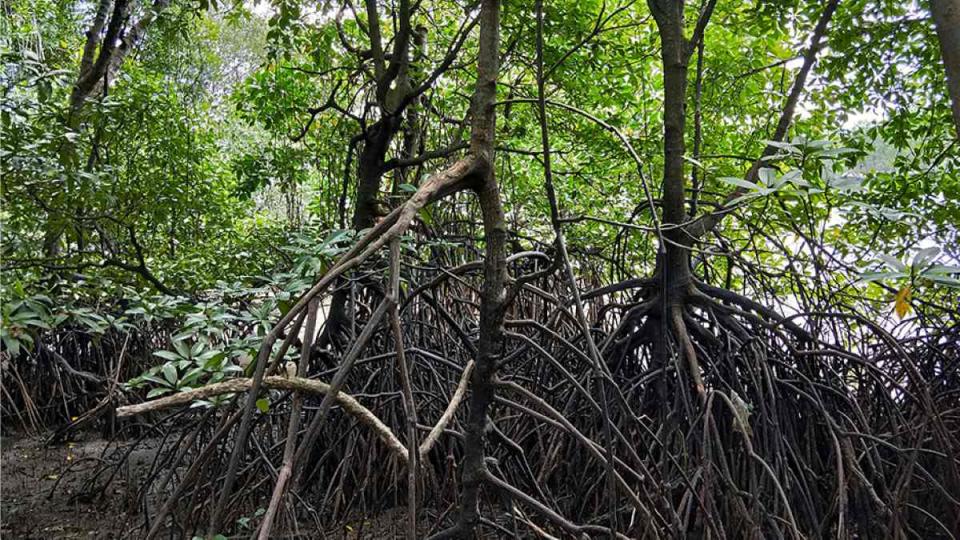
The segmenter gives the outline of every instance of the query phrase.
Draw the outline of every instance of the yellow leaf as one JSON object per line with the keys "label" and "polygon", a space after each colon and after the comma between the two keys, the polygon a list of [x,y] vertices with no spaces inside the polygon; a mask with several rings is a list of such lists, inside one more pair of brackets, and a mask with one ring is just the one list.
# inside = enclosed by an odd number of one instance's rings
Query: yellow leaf
{"label": "yellow leaf", "polygon": [[902,319],[908,314],[911,308],[910,303],[912,290],[910,285],[906,285],[895,295],[895,311],[899,318]]}

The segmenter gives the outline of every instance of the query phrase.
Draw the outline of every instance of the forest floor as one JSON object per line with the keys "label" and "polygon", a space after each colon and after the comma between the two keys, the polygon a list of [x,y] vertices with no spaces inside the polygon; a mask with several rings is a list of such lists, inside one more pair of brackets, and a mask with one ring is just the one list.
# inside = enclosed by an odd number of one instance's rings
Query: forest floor
{"label": "forest floor", "polygon": [[[79,433],[74,441],[47,445],[45,436],[15,434],[0,438],[0,539],[117,539],[135,538],[142,534],[143,514],[137,511],[136,485],[147,473],[149,466],[143,463],[152,455],[147,451],[138,459],[136,451],[129,463],[140,461],[139,465],[123,464],[105,491],[92,498],[88,497],[90,478],[117,449],[117,444],[104,440],[96,433]],[[326,538],[339,540],[403,538],[404,509],[395,509],[374,517],[355,520],[337,531],[318,535],[314,533],[278,537]],[[113,470],[109,469],[97,478],[102,483]]]}
{"label": "forest floor", "polygon": [[128,500],[125,478],[117,478],[101,497],[85,501],[81,495],[85,490],[89,472],[100,464],[111,444],[90,434],[88,440],[79,440],[47,446],[42,436],[15,436],[2,438],[0,457],[0,537],[13,539],[90,538],[129,538],[133,530],[140,525],[140,516],[132,515],[125,507]]}

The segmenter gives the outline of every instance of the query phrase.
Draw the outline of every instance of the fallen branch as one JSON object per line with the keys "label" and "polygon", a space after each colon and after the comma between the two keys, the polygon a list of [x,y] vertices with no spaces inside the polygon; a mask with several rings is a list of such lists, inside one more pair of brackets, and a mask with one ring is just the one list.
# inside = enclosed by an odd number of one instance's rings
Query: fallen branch
{"label": "fallen branch", "polygon": [[[117,417],[129,417],[189,404],[195,401],[225,394],[243,392],[249,390],[253,380],[249,378],[238,378],[193,389],[142,403],[118,407],[116,411]],[[391,430],[372,412],[347,393],[339,392],[334,399],[347,413],[353,416],[362,424],[372,429],[391,451],[406,462],[408,458],[408,451]],[[419,447],[419,452],[422,458],[430,451],[444,431],[458,409],[465,395],[474,364],[471,360],[465,367],[460,381],[444,413]],[[262,387],[270,389],[286,390],[318,395],[327,395],[331,385],[318,380],[299,377],[269,376],[263,379]]]}
{"label": "fallen branch", "polygon": [[[254,381],[249,378],[240,378],[209,385],[138,404],[120,407],[116,411],[118,417],[127,417],[188,404],[194,401],[219,395],[248,391]],[[334,399],[344,411],[356,418],[358,422],[372,429],[391,451],[405,462],[408,456],[406,448],[386,425],[372,412],[351,396],[339,391]],[[318,395],[326,395],[330,388],[328,384],[318,380],[295,377],[269,376],[264,378],[262,384],[263,388],[294,391]]]}

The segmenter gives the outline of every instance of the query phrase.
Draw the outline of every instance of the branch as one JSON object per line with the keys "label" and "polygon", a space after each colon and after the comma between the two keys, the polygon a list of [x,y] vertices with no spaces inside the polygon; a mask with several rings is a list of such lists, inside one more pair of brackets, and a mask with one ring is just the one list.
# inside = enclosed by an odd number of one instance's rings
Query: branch
{"label": "branch", "polygon": [[704,6],[700,14],[694,31],[687,45],[687,49],[686,53],[688,57],[697,49],[704,38],[705,29],[709,22],[714,10],[716,4],[716,0],[708,0]]}
{"label": "branch", "polygon": [[381,37],[377,0],[366,0],[365,5],[369,28],[368,33],[371,43],[371,52],[374,65],[376,79],[379,81],[382,77],[386,68],[384,58]]}
{"label": "branch", "polygon": [[[630,141],[619,129],[588,112],[574,106],[561,102],[544,99],[543,104],[559,108],[578,115],[596,124],[617,137],[623,145],[634,162],[651,211],[651,217],[655,230],[660,241],[664,242],[661,225],[647,180],[642,168],[643,163]],[[525,103],[538,105],[541,100],[530,98],[518,98],[496,102],[496,105],[505,105],[513,103]]]}
{"label": "branch", "polygon": [[[116,410],[118,417],[128,417],[189,404],[197,400],[225,394],[243,392],[251,389],[253,378],[239,378],[184,391],[168,396],[138,404],[119,407]],[[351,396],[339,391],[333,399],[341,408],[362,424],[373,430],[393,454],[405,461],[407,460],[407,450],[388,427],[372,412]],[[298,377],[268,376],[263,379],[262,386],[269,389],[286,390],[317,395],[326,395],[330,389],[330,385],[321,381]]]}
{"label": "branch", "polygon": [[92,383],[99,386],[105,384],[105,379],[95,374],[86,371],[74,369],[66,359],[56,351],[40,343],[40,351],[48,356],[53,360],[70,375]]}
{"label": "branch", "polygon": [[545,83],[543,58],[544,44],[544,31],[543,0],[536,0],[537,29],[536,34],[536,55],[538,102],[538,113],[541,135],[545,189],[550,207],[551,222],[555,235],[555,244],[559,257],[559,262],[564,271],[571,300],[574,306],[579,329],[587,346],[598,387],[602,407],[601,414],[603,422],[604,448],[607,455],[606,475],[608,495],[611,504],[609,537],[615,537],[618,529],[616,475],[614,461],[614,446],[612,432],[612,423],[604,378],[603,361],[592,334],[581,297],[578,283],[568,256],[565,237],[560,219],[560,210],[553,181],[545,91]]}
{"label": "branch", "polygon": [[629,8],[636,0],[631,0],[613,11],[604,18],[606,7],[605,2],[601,7],[593,28],[589,34],[568,50],[556,61],[547,69],[542,78],[547,81],[556,69],[557,69],[571,56],[587,44],[594,38],[604,31],[605,25],[615,16]]}
{"label": "branch", "polygon": [[153,4],[149,7],[144,15],[125,32],[115,52],[111,56],[104,75],[96,81],[91,93],[95,94],[101,90],[103,86],[113,80],[120,69],[125,59],[142,41],[148,28],[156,19],[170,4],[170,0],[154,0]]}
{"label": "branch", "polygon": [[574,535],[592,533],[618,539],[626,539],[629,538],[606,527],[595,525],[579,525],[571,522],[538,500],[501,479],[488,470],[484,468],[484,476],[489,483],[525,504],[568,533]]}
{"label": "branch", "polygon": [[338,90],[343,82],[343,79],[337,81],[326,101],[321,105],[317,107],[308,108],[307,111],[311,116],[298,135],[294,136],[290,136],[291,142],[298,142],[303,139],[309,130],[317,116],[321,113],[329,109],[333,109],[340,110],[335,100],[336,94]]}
{"label": "branch", "polygon": [[425,152],[418,156],[404,159],[402,158],[394,158],[385,162],[382,168],[384,173],[397,168],[416,166],[431,160],[448,157],[452,154],[469,146],[466,141],[462,141],[449,147],[442,149]]}
{"label": "branch", "polygon": [[92,68],[94,63],[95,55],[97,48],[100,43],[100,34],[106,21],[106,16],[111,4],[111,0],[100,0],[96,14],[90,28],[85,35],[87,39],[84,47],[80,64],[78,79],[82,79]]}
{"label": "branch", "polygon": [[385,103],[390,88],[395,80],[400,79],[399,83],[403,83],[409,62],[409,47],[412,30],[410,22],[411,18],[411,9],[409,0],[399,0],[398,17],[399,21],[394,39],[394,45],[389,64],[382,76],[377,82],[377,92],[380,103]]}
{"label": "branch", "polygon": [[465,395],[466,391],[474,365],[472,360],[467,363],[459,383],[446,409],[437,423],[431,430],[419,447],[419,452],[422,460],[433,447],[453,417]]}
{"label": "branch", "polygon": [[[303,401],[302,393],[295,393],[288,421],[288,426],[281,469],[269,503],[268,508],[261,523],[258,538],[264,540],[269,539],[274,519],[284,495],[286,483],[291,479],[293,467],[293,460]],[[301,349],[300,363],[297,369],[297,377],[303,377],[306,373],[316,328],[317,314],[319,301],[315,300],[309,306]]]}
{"label": "branch", "polygon": [[[95,62],[86,71],[79,74],[78,79],[71,93],[69,110],[72,123],[75,114],[80,110],[86,98],[90,95],[98,81],[103,77],[106,72],[117,44],[122,26],[127,14],[128,0],[116,0],[106,33]],[[86,61],[90,60],[85,51]]]}
{"label": "branch", "polygon": [[479,21],[479,17],[474,17],[464,24],[459,31],[460,33],[458,39],[454,41],[450,48],[441,62],[423,82],[404,96],[396,110],[398,111],[402,110],[418,96],[422,94],[444,73],[449,69],[465,42],[474,27]]}

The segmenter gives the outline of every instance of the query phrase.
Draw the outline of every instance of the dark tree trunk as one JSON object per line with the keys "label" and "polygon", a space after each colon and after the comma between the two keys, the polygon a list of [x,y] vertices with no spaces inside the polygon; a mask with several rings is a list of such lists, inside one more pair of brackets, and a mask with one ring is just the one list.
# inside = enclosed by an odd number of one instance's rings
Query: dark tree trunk
{"label": "dark tree trunk", "polygon": [[[659,362],[665,366],[673,350],[679,350],[684,361],[688,376],[702,403],[707,398],[697,355],[684,323],[684,314],[693,285],[690,263],[690,250],[694,239],[687,234],[683,225],[686,219],[686,180],[684,174],[686,89],[690,56],[690,44],[684,36],[684,0],[648,0],[649,5],[656,21],[661,41],[664,89],[664,165],[662,185],[663,231],[664,242],[657,265],[661,282],[659,323],[660,329],[654,348]],[[702,32],[701,23],[705,24],[705,18],[698,22],[698,32]],[[671,337],[676,349],[666,343]]]}
{"label": "dark tree trunk", "polygon": [[666,296],[663,300],[671,307],[682,304],[691,280],[689,257],[691,241],[679,226],[686,218],[685,180],[684,171],[686,90],[689,58],[686,41],[683,35],[683,2],[676,0],[650,0],[650,7],[657,23],[662,45],[661,55],[663,64],[664,98],[664,165],[662,183],[662,202],[665,244],[658,270],[665,281]]}
{"label": "dark tree trunk", "polygon": [[474,529],[479,521],[479,493],[486,474],[484,443],[489,408],[495,399],[495,377],[498,361],[502,351],[503,327],[507,297],[506,240],[506,223],[498,185],[494,175],[495,106],[496,86],[499,68],[499,0],[484,0],[481,9],[477,84],[471,106],[473,119],[470,150],[479,163],[480,178],[475,188],[481,207],[485,240],[485,252],[483,269],[484,279],[481,291],[480,324],[476,363],[471,379],[468,423],[466,427],[462,473],[461,515],[454,534],[460,537],[472,537]]}
{"label": "dark tree trunk", "polygon": [[[395,40],[390,65],[386,65],[380,31],[379,15],[376,0],[367,0],[366,6],[376,82],[376,99],[381,118],[366,130],[363,139],[363,146],[358,156],[358,169],[355,205],[351,225],[358,231],[374,226],[378,218],[386,214],[387,208],[378,200],[384,173],[386,155],[395,137],[402,127],[403,109],[398,109],[397,104],[403,102],[406,94],[410,89],[408,70],[409,63],[411,28],[411,8],[408,1],[401,0],[397,14],[399,33]],[[342,287],[333,293],[330,310],[322,334],[318,340],[318,347],[324,347],[331,344],[338,348],[347,323],[351,318],[350,291]]]}
{"label": "dark tree trunk", "polygon": [[947,86],[952,104],[952,114],[958,138],[960,135],[960,0],[931,0],[930,5],[933,20],[940,44],[940,48],[947,78]]}
{"label": "dark tree trunk", "polygon": [[[393,116],[386,116],[371,127],[358,157],[358,179],[355,206],[351,225],[357,231],[372,227],[384,213],[379,194],[382,182],[386,154],[400,126],[400,118]],[[331,299],[330,311],[327,317],[323,333],[318,341],[318,347],[324,347],[331,344],[338,348],[345,332],[347,323],[351,318],[350,293],[349,289],[342,287],[334,292]]]}
{"label": "dark tree trunk", "polygon": [[399,118],[392,116],[386,116],[371,127],[370,132],[366,138],[358,160],[358,183],[355,208],[351,225],[358,231],[373,226],[377,218],[385,214],[380,204],[379,195],[383,175],[385,158],[388,149],[399,129]]}

